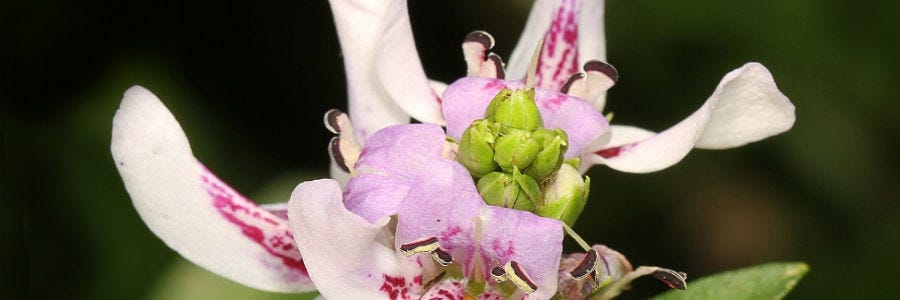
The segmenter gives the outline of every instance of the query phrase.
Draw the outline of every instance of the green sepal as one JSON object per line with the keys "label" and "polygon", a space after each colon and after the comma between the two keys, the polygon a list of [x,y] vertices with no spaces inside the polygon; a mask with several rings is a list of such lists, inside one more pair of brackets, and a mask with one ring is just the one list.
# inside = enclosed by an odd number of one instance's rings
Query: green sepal
{"label": "green sepal", "polygon": [[494,147],[496,126],[491,122],[484,120],[476,120],[466,129],[462,136],[457,155],[457,160],[470,171],[474,178],[478,178],[498,169],[498,165],[494,160]]}
{"label": "green sepal", "polygon": [[531,132],[512,128],[505,128],[501,136],[497,137],[494,147],[494,154],[493,158],[499,167],[505,171],[511,173],[513,169],[518,169],[522,170],[531,165],[540,150],[540,143],[531,137]]}
{"label": "green sepal", "polygon": [[534,211],[540,198],[540,187],[534,179],[515,170],[512,174],[499,172],[492,172],[482,177],[478,182],[476,186],[481,196],[488,205],[498,206],[528,211]]}
{"label": "green sepal", "polygon": [[508,127],[525,130],[532,130],[543,126],[542,118],[535,102],[535,93],[534,89],[523,90],[519,89],[513,91],[504,87],[492,100],[485,112],[485,118]]}
{"label": "green sepal", "polygon": [[515,169],[512,174],[513,178],[520,190],[520,194],[511,207],[515,209],[533,212],[540,202],[541,192],[540,187],[535,179],[527,175],[520,173],[518,169]]}
{"label": "green sepal", "polygon": [[570,226],[573,226],[583,210],[588,198],[590,183],[590,178],[586,177],[583,179],[578,171],[570,165],[564,164],[557,173],[555,178],[550,182],[545,191],[544,196],[544,204],[540,206],[536,209],[535,213],[541,216],[560,220]]}
{"label": "green sepal", "polygon": [[553,130],[542,128],[532,131],[532,139],[541,144],[540,149],[535,158],[528,168],[525,169],[525,173],[539,181],[542,181],[556,173],[565,160],[564,155],[568,148],[568,141],[567,134],[558,128]]}

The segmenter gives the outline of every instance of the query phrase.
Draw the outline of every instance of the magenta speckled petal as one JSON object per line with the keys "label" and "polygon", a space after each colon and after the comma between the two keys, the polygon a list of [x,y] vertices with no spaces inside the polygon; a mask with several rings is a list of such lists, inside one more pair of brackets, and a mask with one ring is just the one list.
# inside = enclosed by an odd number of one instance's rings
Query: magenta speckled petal
{"label": "magenta speckled petal", "polygon": [[156,96],[142,87],[134,86],[127,91],[113,120],[111,151],[117,167],[137,212],[153,233],[174,250],[190,261],[212,272],[242,284],[263,290],[285,292],[301,292],[315,289],[304,266],[305,261],[295,246],[288,221],[260,207],[236,191],[204,167],[193,155],[188,140],[176,119]]}
{"label": "magenta speckled petal", "polygon": [[435,161],[429,165],[429,172],[414,182],[415,190],[410,192],[399,207],[396,240],[397,246],[425,238],[436,237],[442,249],[450,253],[454,258],[454,262],[469,266],[476,246],[473,237],[474,219],[478,216],[480,208],[485,205],[478,193],[468,171],[459,164],[453,161],[441,159]]}
{"label": "magenta speckled petal", "polygon": [[480,251],[489,270],[493,267],[505,264],[510,261],[516,261],[538,287],[535,292],[527,295],[526,299],[548,299],[556,293],[559,264],[562,250],[563,232],[562,223],[558,220],[540,217],[528,212],[491,206],[487,206],[482,209],[480,216],[483,228],[480,246]]}

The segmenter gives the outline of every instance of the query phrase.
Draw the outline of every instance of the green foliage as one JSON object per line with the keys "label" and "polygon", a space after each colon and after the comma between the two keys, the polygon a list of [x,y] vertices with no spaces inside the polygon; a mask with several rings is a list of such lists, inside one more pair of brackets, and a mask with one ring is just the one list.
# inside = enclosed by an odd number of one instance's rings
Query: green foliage
{"label": "green foliage", "polygon": [[769,263],[737,270],[729,271],[708,276],[689,282],[687,291],[671,290],[652,299],[656,300],[701,299],[730,299],[734,300],[745,299],[782,299],[808,271],[809,267],[805,263],[799,262],[789,263]]}

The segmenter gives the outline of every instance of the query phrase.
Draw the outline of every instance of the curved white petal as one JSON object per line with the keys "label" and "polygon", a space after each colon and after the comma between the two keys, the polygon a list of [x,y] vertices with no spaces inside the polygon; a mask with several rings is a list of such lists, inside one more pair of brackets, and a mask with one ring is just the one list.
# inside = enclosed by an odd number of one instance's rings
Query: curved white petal
{"label": "curved white petal", "polygon": [[424,123],[445,124],[441,111],[439,94],[431,86],[429,80],[426,76],[417,53],[409,20],[406,0],[395,0],[390,3],[383,18],[384,26],[380,42],[377,46],[376,61],[375,69],[383,86],[391,97],[407,114]]}
{"label": "curved white petal", "polygon": [[399,105],[392,100],[390,95],[381,83],[375,67],[376,53],[381,42],[389,7],[393,1],[389,0],[366,1],[358,0],[329,0],[332,10],[342,50],[347,81],[349,103],[348,107],[350,118],[353,120],[357,136],[362,140],[383,127],[396,124],[409,123],[409,117]]}
{"label": "curved white petal", "polygon": [[[582,1],[578,19],[579,33],[578,47],[579,51],[578,61],[580,66],[591,60],[598,60],[603,62],[607,62],[606,52],[605,29],[605,0],[600,0],[596,1]],[[599,112],[603,112],[605,105],[607,92],[603,91],[586,100],[591,101]]]}
{"label": "curved white petal", "polygon": [[152,93],[136,85],[127,91],[113,122],[111,149],[116,165],[136,209],[147,226],[170,247],[189,260],[215,273],[248,286],[271,291],[296,292],[313,290],[302,259],[294,244],[288,222],[251,202],[222,182],[193,157],[187,138],[174,117]]}
{"label": "curved white petal", "polygon": [[390,218],[384,218],[373,224],[345,209],[339,184],[335,180],[323,179],[301,183],[292,193],[288,214],[295,233],[296,244],[306,259],[309,274],[322,296],[328,299],[388,299],[388,294],[382,290],[388,279],[405,280],[400,274],[398,259],[392,245],[381,231]]}
{"label": "curved white petal", "polygon": [[506,72],[507,78],[514,79],[524,79],[536,46],[539,39],[543,38],[553,20],[554,15],[561,0],[536,0],[530,12],[527,22],[518,42],[511,55],[506,67]]}
{"label": "curved white petal", "polygon": [[[617,171],[640,173],[657,171],[673,165],[682,159],[693,148],[721,149],[740,146],[784,132],[791,128],[795,120],[794,105],[778,89],[769,71],[759,63],[749,63],[729,73],[724,77],[713,94],[700,109],[676,125],[660,133],[649,137],[647,132],[633,128],[626,130],[621,127],[613,128],[612,139],[630,142],[618,145],[611,143],[611,147],[595,152],[596,156],[589,161],[604,163]],[[620,138],[616,137],[617,132],[624,136]]]}
{"label": "curved white petal", "polygon": [[611,135],[608,144],[603,148],[610,148],[624,145],[640,141],[652,137],[658,133],[637,127],[624,125],[611,125],[610,128]]}
{"label": "curved white petal", "polygon": [[604,18],[605,0],[600,0],[596,1],[582,1],[578,16],[579,36],[579,64],[583,64],[590,60],[598,60],[606,62],[606,52],[605,29]]}

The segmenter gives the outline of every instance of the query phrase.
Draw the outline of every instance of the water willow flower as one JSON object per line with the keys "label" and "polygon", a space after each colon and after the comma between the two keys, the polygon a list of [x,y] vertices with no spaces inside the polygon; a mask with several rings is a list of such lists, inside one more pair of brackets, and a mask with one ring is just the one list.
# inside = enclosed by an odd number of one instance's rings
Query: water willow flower
{"label": "water willow flower", "polygon": [[[334,174],[353,175],[342,194],[338,181],[324,180],[302,183],[293,193],[290,205],[257,206],[225,184],[194,158],[183,131],[165,106],[150,92],[140,87],[129,88],[114,119],[112,152],[123,181],[142,219],[166,244],[194,263],[235,281],[264,290],[294,292],[318,289],[329,298],[453,298],[477,296],[489,299],[521,296],[538,299],[550,297],[558,292],[568,299],[587,297],[597,286],[608,284],[599,296],[612,297],[634,277],[651,274],[675,287],[683,288],[684,274],[665,269],[641,267],[634,271],[621,254],[601,246],[590,247],[580,241],[587,252],[560,260],[563,222],[518,210],[484,205],[468,171],[452,159],[456,149],[444,141],[442,129],[434,125],[390,125],[407,123],[411,117],[426,123],[447,125],[447,134],[457,139],[471,121],[481,118],[492,97],[504,87],[517,88],[523,83],[503,78],[524,78],[528,51],[543,37],[546,42],[537,63],[535,99],[545,128],[561,130],[567,136],[565,158],[582,158],[587,164],[602,163],[623,171],[642,172],[664,168],[678,161],[693,147],[722,148],[742,145],[786,130],[793,123],[793,107],[775,87],[766,69],[754,63],[726,75],[716,92],[698,112],[660,135],[636,128],[611,126],[601,114],[606,90],[616,82],[615,68],[594,59],[605,60],[601,1],[538,0],[509,66],[505,70],[498,56],[486,53],[494,43],[487,33],[475,32],[463,45],[469,76],[448,87],[428,80],[417,58],[404,0],[363,1],[331,0],[348,77],[349,116],[332,112],[326,116],[327,125],[341,136],[332,141]],[[560,171],[556,178],[581,178],[577,173]],[[549,189],[544,195],[564,195],[572,191]],[[544,170],[534,176],[548,176],[554,172]]]}
{"label": "water willow flower", "polygon": [[[548,299],[556,293],[558,268],[562,251],[563,228],[561,222],[522,211],[486,205],[476,189],[470,173],[453,159],[447,158],[445,133],[439,126],[427,124],[389,126],[370,136],[355,167],[355,175],[342,195],[340,186],[333,179],[301,183],[292,195],[289,214],[297,242],[313,281],[324,296],[335,299],[461,299],[466,295],[483,299],[506,299],[510,297],[532,299]],[[497,278],[508,279],[503,284]]]}

